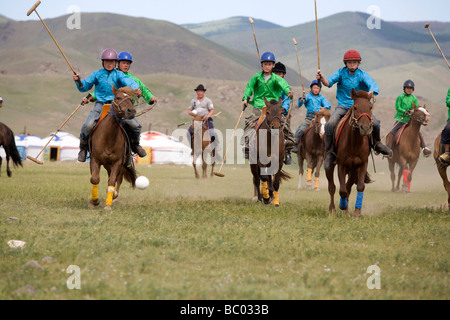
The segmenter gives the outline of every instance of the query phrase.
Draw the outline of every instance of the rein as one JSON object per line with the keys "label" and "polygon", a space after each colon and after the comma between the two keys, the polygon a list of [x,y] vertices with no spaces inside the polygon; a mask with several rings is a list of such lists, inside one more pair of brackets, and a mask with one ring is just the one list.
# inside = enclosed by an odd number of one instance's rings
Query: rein
{"label": "rein", "polygon": [[114,113],[116,113],[120,116],[122,116],[126,113],[120,109],[120,105],[127,100],[131,100],[129,101],[133,102],[131,98],[128,96],[122,100],[118,105],[115,98],[111,104],[111,109],[112,109]]}

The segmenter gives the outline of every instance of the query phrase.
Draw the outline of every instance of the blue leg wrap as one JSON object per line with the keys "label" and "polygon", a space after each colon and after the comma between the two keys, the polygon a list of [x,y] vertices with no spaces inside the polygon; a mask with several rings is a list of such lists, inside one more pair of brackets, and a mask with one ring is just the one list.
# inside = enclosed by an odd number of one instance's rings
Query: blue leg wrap
{"label": "blue leg wrap", "polygon": [[357,208],[361,210],[362,208],[363,199],[364,193],[362,192],[358,192],[357,195],[356,201],[355,208]]}
{"label": "blue leg wrap", "polygon": [[348,204],[347,198],[340,198],[340,207],[343,208],[347,208]]}

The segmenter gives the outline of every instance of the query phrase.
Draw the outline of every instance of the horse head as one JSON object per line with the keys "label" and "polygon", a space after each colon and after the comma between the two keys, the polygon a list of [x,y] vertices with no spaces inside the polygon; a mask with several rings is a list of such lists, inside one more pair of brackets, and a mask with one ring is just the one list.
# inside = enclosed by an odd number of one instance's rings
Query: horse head
{"label": "horse head", "polygon": [[360,91],[356,92],[352,87],[351,96],[354,101],[352,108],[352,114],[350,122],[354,129],[359,129],[360,135],[365,136],[371,135],[373,129],[373,125],[372,110],[373,106],[370,100],[372,99],[373,95],[365,91]]}
{"label": "horse head", "polygon": [[422,107],[417,107],[413,101],[413,113],[411,119],[412,121],[416,121],[419,122],[420,125],[427,126],[430,119],[430,115],[428,111],[426,109],[426,105],[425,105]]}
{"label": "horse head", "polygon": [[134,105],[133,100],[136,96],[136,93],[129,87],[124,87],[117,90],[112,84],[112,90],[115,97],[112,103],[113,109],[117,116],[122,117],[126,119],[133,119],[136,114],[136,110]]}
{"label": "horse head", "polygon": [[326,123],[329,121],[331,114],[328,108],[320,108],[319,112],[315,111],[315,118],[314,123],[315,133],[320,135],[322,138],[325,132],[325,128],[324,130]]}
{"label": "horse head", "polygon": [[264,97],[265,104],[267,108],[266,113],[266,119],[269,131],[272,130],[280,130],[281,128],[281,101],[282,103],[281,97],[278,101],[274,100],[269,101],[265,98]]}

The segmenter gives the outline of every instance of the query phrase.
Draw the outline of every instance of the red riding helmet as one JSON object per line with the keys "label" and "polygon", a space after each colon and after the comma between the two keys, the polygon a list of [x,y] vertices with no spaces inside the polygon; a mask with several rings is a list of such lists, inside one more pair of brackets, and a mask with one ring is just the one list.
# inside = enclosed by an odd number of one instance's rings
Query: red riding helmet
{"label": "red riding helmet", "polygon": [[345,54],[343,60],[344,64],[348,61],[360,61],[362,60],[360,55],[358,51],[354,50],[348,50]]}

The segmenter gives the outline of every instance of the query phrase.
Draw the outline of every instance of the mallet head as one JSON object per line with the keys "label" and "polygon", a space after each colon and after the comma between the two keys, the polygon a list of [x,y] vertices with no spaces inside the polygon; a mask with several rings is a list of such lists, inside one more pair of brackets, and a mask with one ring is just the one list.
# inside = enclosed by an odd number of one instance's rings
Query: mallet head
{"label": "mallet head", "polygon": [[41,1],[37,1],[32,8],[28,11],[27,16],[30,16],[32,12],[36,10],[36,9],[41,3]]}
{"label": "mallet head", "polygon": [[249,16],[249,20],[251,24],[254,24],[254,22],[252,18],[250,17]]}
{"label": "mallet head", "polygon": [[293,38],[294,45],[297,45],[297,42],[295,38]]}
{"label": "mallet head", "polygon": [[424,27],[427,28],[429,28],[430,24],[431,23],[426,23]]}

